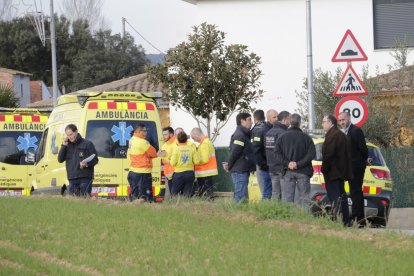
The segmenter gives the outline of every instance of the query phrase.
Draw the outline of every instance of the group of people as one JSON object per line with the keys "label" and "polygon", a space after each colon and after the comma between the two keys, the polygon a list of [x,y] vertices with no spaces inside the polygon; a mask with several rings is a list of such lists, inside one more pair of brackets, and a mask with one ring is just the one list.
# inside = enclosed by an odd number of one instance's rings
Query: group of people
{"label": "group of people", "polygon": [[[208,136],[204,135],[200,128],[193,128],[190,135],[193,140],[198,143],[198,147],[192,142],[188,140],[188,136],[181,127],[174,130],[170,127],[163,128],[163,144],[161,150],[157,151],[147,140],[147,127],[143,124],[138,124],[135,128],[129,143],[127,155],[130,160],[129,171],[127,178],[131,189],[130,200],[153,201],[152,184],[152,158],[161,157],[167,184],[166,197],[182,194],[187,197],[193,196],[195,190],[194,182],[197,178],[197,192],[199,196],[213,197],[213,184],[212,177],[218,173],[214,146]],[[92,189],[92,183],[94,176],[94,167],[99,161],[97,152],[92,142],[82,137],[78,132],[76,125],[70,124],[65,127],[65,136],[57,158],[60,163],[66,162],[66,168],[69,185],[68,194],[75,196],[90,196]]]}
{"label": "group of people", "polygon": [[[223,163],[224,170],[230,172],[234,186],[234,202],[244,201],[248,199],[248,185],[251,172],[255,172],[263,200],[272,199],[295,203],[302,207],[309,206],[310,179],[313,175],[312,161],[316,156],[316,149],[311,137],[301,130],[301,116],[284,111],[279,113],[272,109],[265,114],[263,110],[256,110],[253,114],[253,119],[250,113],[239,113],[236,118],[237,127],[230,140],[228,163]],[[332,205],[332,218],[336,219],[341,211],[344,225],[350,225],[355,219],[360,226],[364,226],[364,203],[362,186],[366,165],[369,161],[367,148],[364,135],[361,129],[352,124],[349,113],[343,112],[336,118],[332,115],[328,115],[323,118],[322,126],[326,134],[324,143],[322,147],[322,171],[326,184],[327,195]],[[349,181],[350,195],[352,202],[352,215],[349,214],[347,197],[343,183]]]}
{"label": "group of people", "polygon": [[[224,170],[230,172],[234,186],[234,202],[247,201],[249,177],[251,172],[255,171],[263,199],[272,199],[293,202],[303,207],[309,205],[310,179],[313,174],[312,160],[316,158],[316,150],[312,138],[301,130],[301,116],[284,111],[279,113],[272,109],[266,112],[267,122],[263,110],[256,110],[252,116],[248,113],[239,113],[236,118],[237,128],[231,137],[228,162],[223,162]],[[152,158],[161,157],[167,184],[166,197],[180,195],[191,197],[194,193],[194,183],[197,178],[198,195],[213,197],[213,184],[212,177],[218,173],[214,146],[208,136],[204,135],[200,128],[193,128],[190,136],[198,145],[188,140],[188,136],[181,127],[174,130],[170,127],[163,128],[163,137],[164,143],[158,153],[146,138],[147,130],[145,124],[140,124],[134,129],[127,154],[130,159],[128,181],[131,188],[130,200],[138,199],[152,202]],[[350,114],[342,111],[337,118],[332,115],[325,116],[321,122],[326,134],[322,149],[322,171],[325,181],[327,194],[332,206],[332,216],[334,220],[340,212],[345,226],[356,220],[360,226],[364,226],[364,203],[362,186],[366,165],[369,164],[368,152],[363,131],[351,123]],[[69,195],[87,196],[91,193],[94,167],[99,162],[94,144],[80,136],[75,125],[71,124],[65,127],[66,136],[58,155],[58,162],[65,162],[69,183]],[[343,183],[348,180],[353,213],[349,214],[347,197]]]}
{"label": "group of people", "polygon": [[128,179],[131,189],[131,200],[139,199],[146,201],[152,201],[152,180],[151,176],[152,162],[152,158],[161,157],[167,186],[166,191],[166,197],[180,195],[191,197],[195,191],[194,183],[197,178],[197,192],[199,196],[213,197],[213,184],[212,177],[218,174],[217,165],[214,146],[208,136],[204,135],[200,128],[193,128],[190,134],[192,139],[199,144],[197,148],[194,142],[188,141],[188,136],[181,127],[174,130],[170,127],[163,128],[163,134],[164,143],[158,153],[153,146],[146,140],[146,129],[145,125],[138,125],[129,143],[128,155],[131,161]]}

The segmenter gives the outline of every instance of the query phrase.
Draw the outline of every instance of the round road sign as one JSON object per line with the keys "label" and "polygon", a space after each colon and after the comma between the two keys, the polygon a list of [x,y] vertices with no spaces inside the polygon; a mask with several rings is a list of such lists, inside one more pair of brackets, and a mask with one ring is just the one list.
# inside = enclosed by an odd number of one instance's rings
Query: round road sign
{"label": "round road sign", "polygon": [[351,123],[359,127],[363,125],[367,119],[368,115],[368,108],[365,102],[365,101],[360,98],[353,96],[349,96],[340,100],[337,104],[335,108],[335,114],[337,118],[340,112],[348,112],[351,116]]}

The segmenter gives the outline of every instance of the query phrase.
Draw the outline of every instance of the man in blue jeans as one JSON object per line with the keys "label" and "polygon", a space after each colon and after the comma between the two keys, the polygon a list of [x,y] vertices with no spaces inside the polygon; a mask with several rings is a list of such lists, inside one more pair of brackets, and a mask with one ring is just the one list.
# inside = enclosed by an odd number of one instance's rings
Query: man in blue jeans
{"label": "man in blue jeans", "polygon": [[272,196],[272,183],[269,172],[269,168],[267,162],[265,146],[264,142],[266,133],[272,128],[277,118],[277,112],[272,109],[267,112],[267,117],[268,121],[266,123],[264,111],[259,109],[254,112],[253,117],[255,124],[252,129],[252,144],[253,152],[255,160],[257,178],[263,200],[270,199]]}
{"label": "man in blue jeans", "polygon": [[250,172],[251,172],[256,170],[254,160],[251,141],[251,136],[250,129],[252,125],[252,119],[250,113],[239,113],[236,117],[237,128],[231,137],[228,163],[223,163],[224,170],[231,172],[231,176],[234,184],[234,202],[236,203],[246,201],[248,198],[248,188],[247,190]]}

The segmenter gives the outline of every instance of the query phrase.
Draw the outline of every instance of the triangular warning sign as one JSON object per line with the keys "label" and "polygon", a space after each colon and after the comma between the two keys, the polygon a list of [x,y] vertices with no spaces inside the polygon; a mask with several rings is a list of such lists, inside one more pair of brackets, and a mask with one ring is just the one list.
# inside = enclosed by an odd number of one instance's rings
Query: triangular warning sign
{"label": "triangular warning sign", "polygon": [[355,37],[352,33],[351,30],[347,30],[334,55],[332,59],[332,62],[342,62],[361,61],[365,61],[368,59]]}
{"label": "triangular warning sign", "polygon": [[336,88],[333,94],[333,96],[346,96],[363,95],[367,95],[368,93],[367,89],[364,86],[356,73],[351,65],[348,65],[347,69],[346,70]]}

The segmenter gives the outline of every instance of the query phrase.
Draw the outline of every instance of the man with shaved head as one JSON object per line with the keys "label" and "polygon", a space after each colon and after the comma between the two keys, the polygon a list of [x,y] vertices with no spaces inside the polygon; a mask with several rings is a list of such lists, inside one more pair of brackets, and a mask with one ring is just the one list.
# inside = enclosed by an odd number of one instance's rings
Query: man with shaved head
{"label": "man with shaved head", "polygon": [[197,180],[198,192],[198,196],[205,196],[209,199],[213,199],[213,183],[212,179],[214,175],[218,175],[217,163],[214,146],[210,139],[204,134],[200,128],[193,128],[190,135],[193,140],[198,143],[197,151],[200,157],[200,163],[195,166],[195,175]]}

